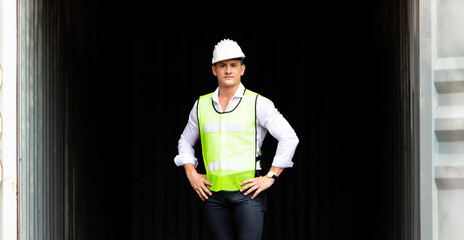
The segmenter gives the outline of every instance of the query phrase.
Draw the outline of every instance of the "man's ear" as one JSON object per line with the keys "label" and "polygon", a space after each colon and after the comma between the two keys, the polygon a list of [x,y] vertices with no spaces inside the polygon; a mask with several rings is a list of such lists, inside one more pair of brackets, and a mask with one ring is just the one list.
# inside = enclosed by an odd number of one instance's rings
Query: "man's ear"
{"label": "man's ear", "polygon": [[241,66],[241,74],[243,77],[246,67],[243,63]]}
{"label": "man's ear", "polygon": [[215,77],[216,75],[217,77],[216,68],[216,67],[213,63],[212,67],[212,71]]}

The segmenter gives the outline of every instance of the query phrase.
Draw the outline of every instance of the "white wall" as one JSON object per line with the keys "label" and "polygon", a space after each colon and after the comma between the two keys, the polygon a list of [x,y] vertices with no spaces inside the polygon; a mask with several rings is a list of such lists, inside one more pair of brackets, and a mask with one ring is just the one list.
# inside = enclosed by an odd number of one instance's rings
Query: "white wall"
{"label": "white wall", "polygon": [[421,223],[421,240],[464,240],[464,169],[464,0],[420,0],[420,30],[421,108]]}
{"label": "white wall", "polygon": [[0,157],[3,167],[3,180],[0,186],[1,207],[0,224],[0,239],[6,240],[13,239],[17,239],[17,180],[16,135],[16,121],[17,117],[16,112],[16,70],[17,72],[16,49],[17,38],[16,29],[16,0],[0,0],[0,61],[3,71],[3,84],[0,90],[0,110],[3,120],[3,131],[0,140]]}

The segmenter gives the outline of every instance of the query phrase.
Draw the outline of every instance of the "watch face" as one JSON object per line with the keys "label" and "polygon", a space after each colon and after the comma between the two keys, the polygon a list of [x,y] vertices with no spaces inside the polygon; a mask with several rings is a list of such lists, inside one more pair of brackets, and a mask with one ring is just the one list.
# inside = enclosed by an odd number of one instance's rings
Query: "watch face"
{"label": "watch face", "polygon": [[273,177],[274,175],[274,173],[272,172],[268,172],[267,176],[268,174],[268,177]]}

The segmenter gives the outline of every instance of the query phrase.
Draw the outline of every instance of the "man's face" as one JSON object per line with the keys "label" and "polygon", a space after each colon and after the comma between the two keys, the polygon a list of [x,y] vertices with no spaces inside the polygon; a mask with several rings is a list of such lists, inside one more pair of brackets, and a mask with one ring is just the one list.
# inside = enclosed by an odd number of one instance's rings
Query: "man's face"
{"label": "man's face", "polygon": [[212,70],[214,75],[217,76],[218,80],[218,84],[223,87],[232,87],[236,86],[241,83],[240,82],[241,77],[244,73],[245,69],[245,65],[241,64],[241,60],[226,60],[219,62],[214,65],[212,65]]}

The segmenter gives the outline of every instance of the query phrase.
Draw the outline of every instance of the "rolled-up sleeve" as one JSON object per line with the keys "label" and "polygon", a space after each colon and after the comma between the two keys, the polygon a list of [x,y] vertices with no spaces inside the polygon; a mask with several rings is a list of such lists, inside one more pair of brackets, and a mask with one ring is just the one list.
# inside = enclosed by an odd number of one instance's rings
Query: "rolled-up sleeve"
{"label": "rolled-up sleeve", "polygon": [[257,113],[258,123],[268,130],[268,131],[278,142],[278,143],[275,155],[273,159],[272,166],[282,168],[289,168],[293,167],[293,163],[292,159],[294,155],[297,146],[299,142],[299,140],[294,130],[288,122],[283,116],[275,107],[272,101],[259,95],[257,105]]}
{"label": "rolled-up sleeve", "polygon": [[194,148],[195,144],[199,138],[199,134],[197,116],[197,101],[190,112],[188,122],[178,142],[178,155],[174,159],[174,163],[178,166],[182,166],[191,162],[196,168],[198,164],[198,160],[195,156]]}

